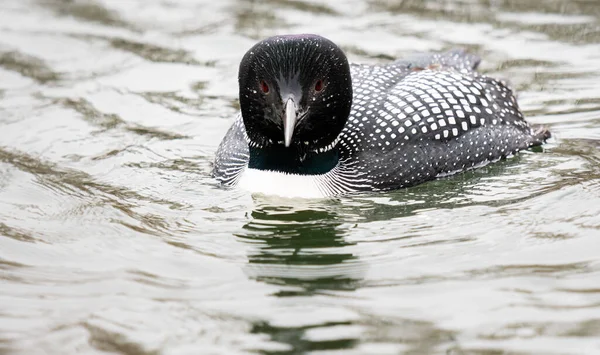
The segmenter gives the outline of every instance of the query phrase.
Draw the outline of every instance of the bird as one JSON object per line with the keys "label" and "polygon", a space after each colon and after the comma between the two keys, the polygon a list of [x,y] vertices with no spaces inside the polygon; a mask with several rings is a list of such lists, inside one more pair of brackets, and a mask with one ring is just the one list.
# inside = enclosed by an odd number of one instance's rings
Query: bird
{"label": "bird", "polygon": [[478,72],[479,57],[462,49],[423,54],[382,64],[350,64],[343,50],[329,39],[315,34],[276,35],[262,40],[247,51],[240,62],[238,79],[240,112],[217,148],[212,174],[220,187],[238,187],[251,192],[288,197],[323,198],[359,193],[387,191],[409,187],[431,180],[479,167],[512,156],[525,149],[543,144],[551,135],[547,128],[530,126],[520,110],[513,92],[506,83]]}

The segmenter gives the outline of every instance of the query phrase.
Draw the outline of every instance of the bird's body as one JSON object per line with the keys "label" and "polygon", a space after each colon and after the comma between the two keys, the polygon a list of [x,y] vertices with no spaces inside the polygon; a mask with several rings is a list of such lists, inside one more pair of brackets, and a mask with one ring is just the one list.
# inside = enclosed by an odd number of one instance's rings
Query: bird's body
{"label": "bird's body", "polygon": [[[352,65],[348,67],[351,78],[352,99],[340,129],[327,140],[320,142],[300,139],[295,145],[277,140],[277,134],[263,140],[253,139],[254,131],[247,133],[248,120],[244,115],[244,109],[224,138],[218,150],[215,162],[214,177],[225,186],[239,186],[250,191],[288,196],[323,197],[363,191],[382,191],[411,186],[436,178],[484,165],[543,142],[549,135],[547,131],[534,132],[524,119],[511,90],[503,83],[475,72],[479,59],[462,51],[452,51],[447,53],[427,55],[383,65]],[[311,114],[311,105],[341,105],[336,98],[335,84],[330,88],[308,91],[294,96],[308,96],[305,101],[306,116]],[[314,122],[304,123],[323,135],[328,126],[313,127]],[[315,121],[331,117],[339,119],[334,112],[310,120]],[[256,116],[258,120],[271,120],[271,115],[263,113]],[[297,38],[282,37],[285,46]],[[277,89],[284,93],[286,85],[277,84]],[[302,132],[301,117],[295,127]],[[330,82],[329,73],[320,74]],[[275,117],[281,110],[274,110]],[[244,95],[240,84],[240,96]],[[343,107],[339,115],[344,116]]]}

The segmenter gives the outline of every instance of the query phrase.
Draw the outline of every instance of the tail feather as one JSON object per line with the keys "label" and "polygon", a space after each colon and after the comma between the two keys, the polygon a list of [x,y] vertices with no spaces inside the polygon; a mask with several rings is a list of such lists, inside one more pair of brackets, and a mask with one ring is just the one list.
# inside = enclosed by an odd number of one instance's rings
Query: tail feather
{"label": "tail feather", "polygon": [[467,52],[463,49],[458,48],[446,52],[438,53],[425,53],[412,55],[407,58],[395,61],[394,64],[401,65],[414,70],[417,69],[424,69],[438,66],[454,68],[458,70],[466,70],[471,71],[476,70],[481,60],[478,56]]}
{"label": "tail feather", "polygon": [[535,126],[533,127],[532,128],[532,136],[533,138],[530,144],[530,146],[537,146],[541,145],[547,141],[552,135],[550,131],[546,127],[542,126]]}

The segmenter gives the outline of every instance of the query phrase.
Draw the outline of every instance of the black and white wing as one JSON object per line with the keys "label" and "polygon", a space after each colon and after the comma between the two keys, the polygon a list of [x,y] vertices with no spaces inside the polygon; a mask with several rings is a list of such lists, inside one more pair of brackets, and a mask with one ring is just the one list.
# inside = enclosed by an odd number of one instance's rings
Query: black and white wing
{"label": "black and white wing", "polygon": [[246,138],[245,129],[241,116],[239,116],[226,134],[219,146],[216,153],[213,175],[222,185],[230,187],[236,184],[242,173],[247,166],[249,159],[249,150]]}

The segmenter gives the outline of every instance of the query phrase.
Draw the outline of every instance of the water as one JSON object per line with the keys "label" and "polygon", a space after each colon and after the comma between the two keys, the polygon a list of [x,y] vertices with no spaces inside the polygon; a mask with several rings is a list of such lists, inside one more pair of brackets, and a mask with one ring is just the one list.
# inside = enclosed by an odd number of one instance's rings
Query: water
{"label": "water", "polygon": [[[401,1],[353,0],[338,4],[306,0],[238,1],[125,1],[9,0],[0,2],[0,354],[334,354],[600,354],[600,2],[593,0]],[[511,81],[530,123],[548,126],[555,136],[541,151],[529,152],[481,169],[396,192],[321,200],[286,200],[218,189],[209,175],[214,151],[238,110],[236,77],[240,56],[259,39],[276,33],[320,33],[340,44],[354,62],[382,62],[414,52],[464,47],[483,56],[482,71]]]}

